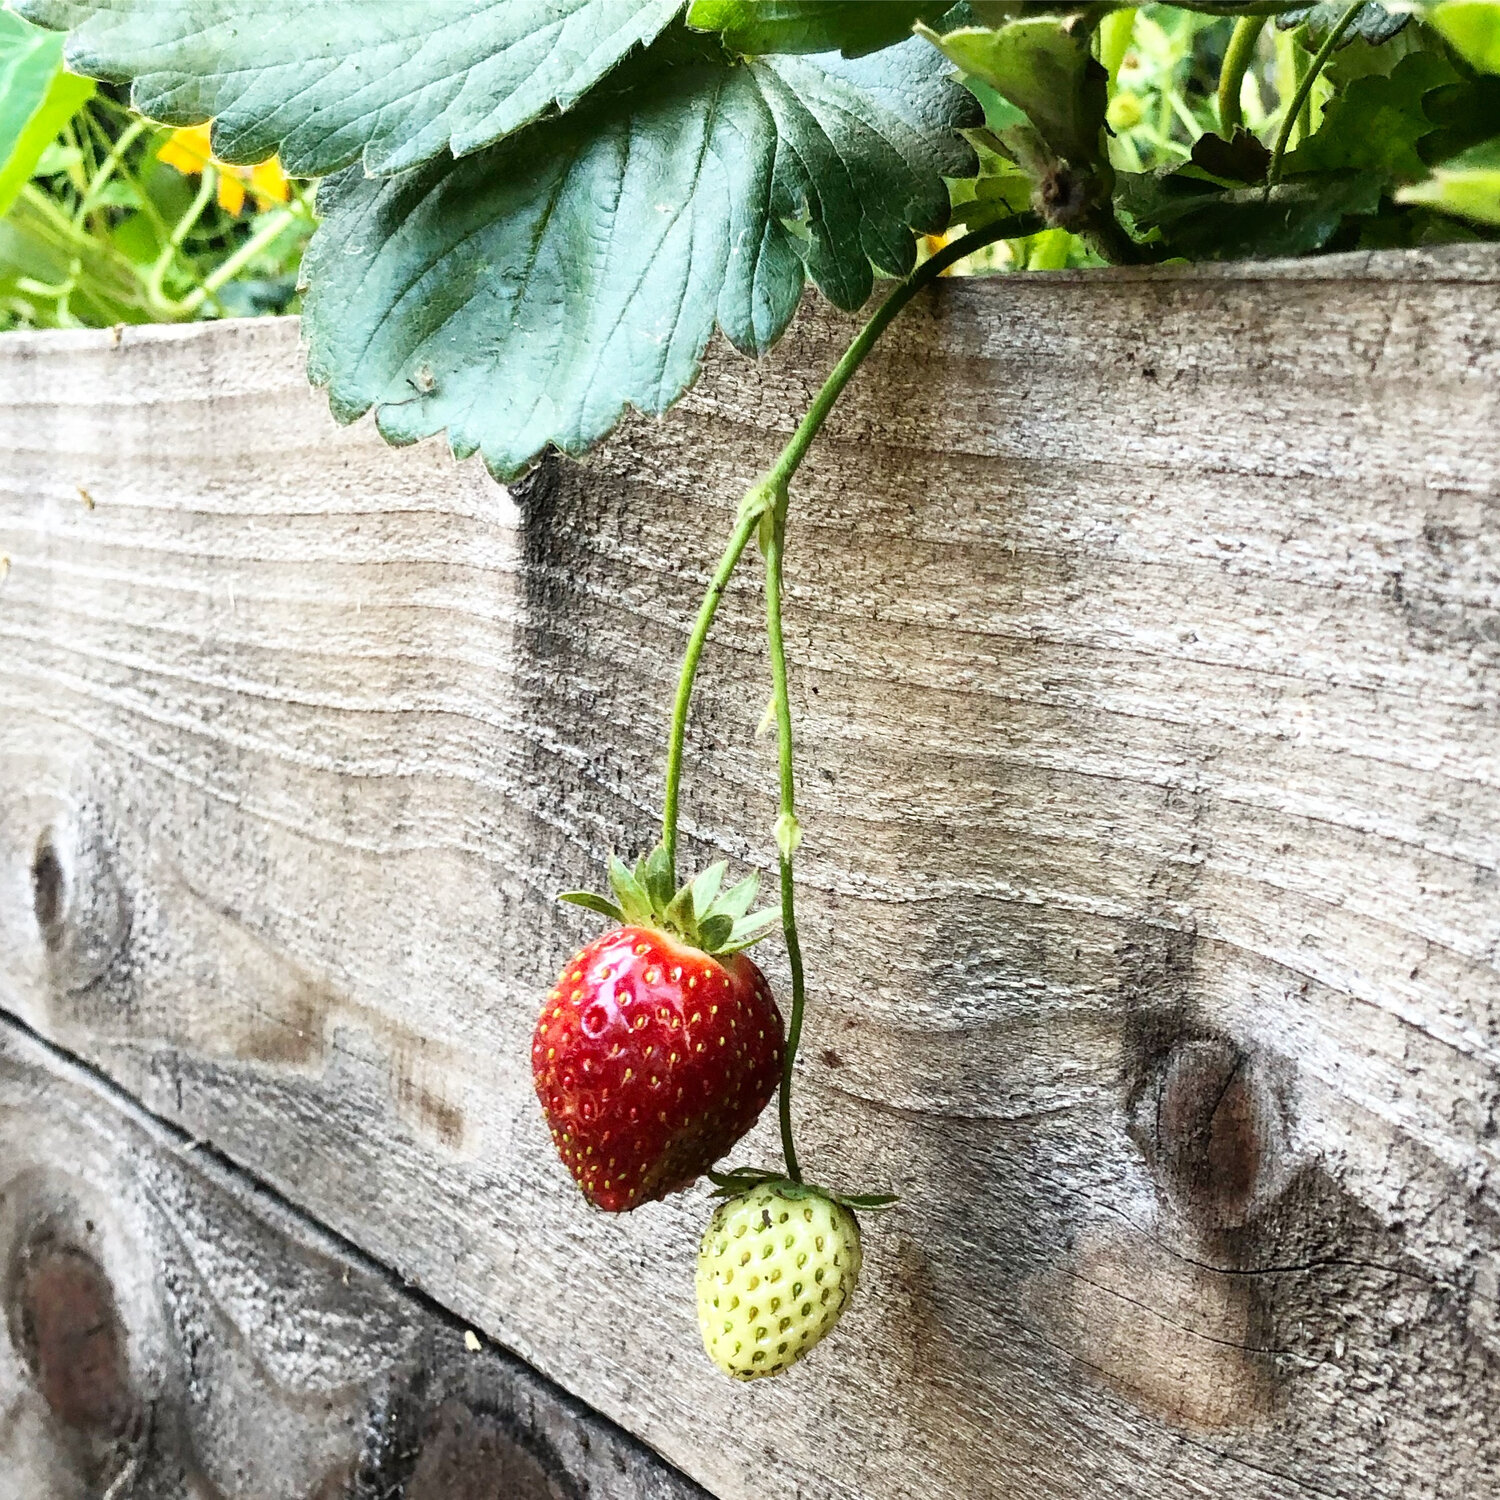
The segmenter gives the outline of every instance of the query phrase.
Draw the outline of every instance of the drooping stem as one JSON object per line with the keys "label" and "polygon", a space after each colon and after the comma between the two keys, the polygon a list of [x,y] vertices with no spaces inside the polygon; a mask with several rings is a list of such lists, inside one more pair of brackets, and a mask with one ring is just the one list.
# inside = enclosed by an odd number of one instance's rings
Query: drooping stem
{"label": "drooping stem", "polygon": [[742,505],[739,519],[703,599],[681,665],[670,729],[665,784],[662,840],[671,868],[673,886],[676,882],[677,830],[685,733],[698,663],[720,602],[743,552],[760,521],[761,510]]}
{"label": "drooping stem", "polygon": [[1313,57],[1311,64],[1286,109],[1273,150],[1267,174],[1267,190],[1279,180],[1283,160],[1292,131],[1303,108],[1310,99],[1312,88],[1322,73],[1338,44],[1363,8],[1365,0],[1352,0]]}
{"label": "drooping stem", "polygon": [[202,174],[199,190],[190,206],[177,223],[152,268],[147,281],[148,297],[153,305],[169,310],[172,304],[163,291],[165,278],[183,242],[206,210],[216,191],[217,172],[206,167]]}
{"label": "drooping stem", "polygon": [[947,244],[919,266],[894,289],[860,331],[821,388],[804,417],[767,475],[766,483],[778,492],[786,488],[848,381],[852,377],[888,325],[915,295],[953,264],[996,240],[1023,236],[1043,227],[1035,215],[1022,214],[983,226]]}
{"label": "drooping stem", "polygon": [[1003,219],[981,227],[943,247],[904,279],[863,327],[824,384],[769,473],[747,493],[742,502],[736,526],[703,599],[681,665],[670,727],[665,783],[662,841],[670,862],[675,885],[679,811],[685,737],[695,677],[701,655],[720,602],[742,554],[764,515],[785,498],[788,484],[839,395],[887,325],[915,294],[956,262],[993,241],[1031,233],[1040,225],[1035,215],[1026,214]]}
{"label": "drooping stem", "polygon": [[792,980],[792,1000],[779,1095],[781,1136],[788,1178],[801,1181],[791,1117],[792,1079],[805,1011],[806,982],[796,922],[793,859],[800,835],[796,817],[793,741],[782,618],[784,549],[790,482],[838,398],[883,331],[914,296],[955,263],[996,240],[1031,234],[1042,226],[1036,214],[1021,214],[986,224],[944,246],[915,269],[890,294],[863,327],[823,385],[767,475],[745,494],[734,530],[699,609],[682,664],[671,721],[663,815],[663,842],[676,881],[677,830],[686,726],[698,663],[720,602],[751,536],[760,531],[766,566],[767,628],[778,742],[779,808],[777,827],[782,925]]}
{"label": "drooping stem", "polygon": [[783,567],[786,509],[784,496],[771,516],[770,535],[765,544],[767,625],[777,735],[780,797],[777,826],[782,924],[791,976],[792,996],[779,1093],[780,1132],[788,1177],[794,1182],[802,1181],[791,1120],[791,1097],[794,1065],[801,1034],[805,1004],[805,975],[796,923],[793,859],[800,836],[796,819],[793,744],[782,619]]}
{"label": "drooping stem", "polygon": [[983,227],[943,248],[909,276],[886,300],[861,331],[826,382],[765,481],[772,493],[772,507],[761,532],[766,569],[767,630],[778,750],[779,808],[775,834],[778,847],[782,925],[791,976],[792,993],[779,1094],[779,1123],[787,1176],[794,1182],[802,1181],[791,1114],[793,1076],[805,1013],[806,983],[795,912],[794,856],[801,837],[796,815],[794,750],[783,624],[783,569],[790,480],[838,396],[883,331],[912,297],[952,263],[992,240],[1016,234],[1014,221]]}
{"label": "drooping stem", "polygon": [[1226,139],[1232,138],[1234,130],[1243,123],[1241,97],[1243,83],[1268,18],[1264,16],[1245,15],[1237,20],[1227,47],[1221,70],[1217,96],[1220,127]]}

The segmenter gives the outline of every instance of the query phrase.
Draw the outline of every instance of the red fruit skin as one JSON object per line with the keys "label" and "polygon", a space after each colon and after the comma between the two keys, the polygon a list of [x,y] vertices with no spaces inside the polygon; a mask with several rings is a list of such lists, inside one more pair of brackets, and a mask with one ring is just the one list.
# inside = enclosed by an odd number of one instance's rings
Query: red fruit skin
{"label": "red fruit skin", "polygon": [[590,1203],[608,1212],[626,1211],[691,1185],[751,1128],[779,1084],[783,1052],[783,1022],[762,972],[743,952],[716,958],[652,928],[624,927],[611,930],[569,959],[535,1026],[532,1058],[536,1091],[558,1152]]}

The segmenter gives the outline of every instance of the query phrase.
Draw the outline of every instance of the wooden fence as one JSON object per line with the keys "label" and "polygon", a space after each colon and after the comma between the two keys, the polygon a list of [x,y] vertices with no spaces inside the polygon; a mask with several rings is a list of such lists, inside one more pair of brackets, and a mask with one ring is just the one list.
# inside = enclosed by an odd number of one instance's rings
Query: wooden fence
{"label": "wooden fence", "polygon": [[[586,462],[550,462],[510,493],[432,444],[393,453],[366,426],[338,431],[304,381],[292,322],[4,337],[0,348],[0,1095],[0,1497],[384,1497],[883,1500],[1492,1497],[1500,1481],[1500,253],[1473,248],[1271,266],[1024,277],[943,286],[912,309],[850,391],[798,482],[789,552],[789,624],[806,835],[800,866],[813,994],[798,1087],[804,1154],[820,1181],[901,1192],[900,1208],[867,1224],[867,1282],[835,1337],[785,1379],[736,1387],[706,1363],[695,1328],[690,1272],[708,1201],[700,1190],[618,1220],[587,1212],[553,1155],[530,1089],[528,1039],[542,991],[594,920],[552,897],[653,841],[666,719],[679,649],[734,509],[850,333],[848,320],[812,309],[762,367],[717,351],[698,389],[663,423],[633,420]],[[684,815],[690,849],[768,868],[775,798],[756,569],[728,596],[701,675]],[[769,1120],[735,1159],[774,1159]]]}

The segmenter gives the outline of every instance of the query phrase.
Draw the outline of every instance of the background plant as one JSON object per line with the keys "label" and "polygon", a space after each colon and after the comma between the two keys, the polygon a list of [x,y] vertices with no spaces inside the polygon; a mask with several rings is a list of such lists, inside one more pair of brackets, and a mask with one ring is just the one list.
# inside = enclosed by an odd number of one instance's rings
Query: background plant
{"label": "background plant", "polygon": [[[206,161],[202,185],[229,183],[289,143],[293,169],[315,175],[353,156],[387,180],[429,161],[431,194],[453,203],[465,157],[510,138],[528,166],[584,142],[590,157],[556,186],[567,209],[592,180],[610,186],[609,135],[634,130],[650,151],[639,186],[666,185],[674,164],[653,151],[669,116],[688,122],[725,99],[750,113],[702,144],[716,158],[657,205],[680,235],[690,215],[696,254],[637,285],[635,259],[618,238],[586,265],[571,262],[589,230],[642,211],[622,199],[594,225],[566,218],[522,278],[536,302],[561,289],[550,315],[482,276],[487,257],[527,260],[527,196],[501,159],[467,169],[487,190],[467,220],[481,252],[443,241],[445,208],[416,192],[370,196],[390,243],[371,256],[376,281],[328,276],[327,317],[310,322],[316,370],[345,416],[373,407],[396,440],[447,425],[461,452],[482,446],[499,472],[515,472],[551,441],[573,452],[603,433],[626,404],[660,411],[690,378],[714,320],[753,353],[773,342],[807,274],[844,306],[868,289],[871,270],[900,274],[912,228],[934,227],[925,249],[945,243],[932,169],[945,172],[960,230],[997,211],[1027,211],[1057,162],[1107,196],[1123,233],[1108,247],[1070,222],[1066,194],[1054,193],[1035,232],[982,246],[959,270],[1045,269],[1118,259],[1292,253],[1475,237],[1499,221],[1494,0],[1415,5],[1270,4],[1113,5],[697,0],[685,10],[666,1],[570,0],[559,26],[532,0],[442,0],[424,12],[434,25],[391,24],[388,6],[339,0],[308,25],[306,7],[217,0],[195,7],[141,0],[22,0],[18,7],[47,25],[75,27],[74,62],[112,81],[99,86],[63,72],[60,41],[0,12],[0,318],[9,326],[153,320],[298,309],[296,272],[315,217],[301,186],[286,205],[252,194],[247,210],[162,165],[208,151],[206,131],[185,145],[124,107],[130,80],[145,111],[189,128],[217,114],[219,154],[239,168]],[[769,168],[768,253],[745,257],[749,223],[722,222],[706,235],[705,202],[755,185]],[[979,122],[936,83],[911,27],[962,62],[986,121],[955,143],[952,129]],[[440,330],[453,370],[428,357],[420,311],[401,269],[421,263],[423,299],[446,303]],[[1216,152],[1241,127],[1269,149],[1288,125],[1271,198],[1250,194],[1270,165],[1251,147]],[[521,376],[511,407],[451,421],[454,407],[493,399],[498,378]],[[926,99],[910,116],[870,106],[893,84]],[[749,287],[730,276],[709,307],[716,258],[751,267]],[[547,360],[583,372],[558,395],[535,375]],[[329,244],[371,191],[351,188],[325,237]],[[1030,119],[1056,86],[1074,115]],[[349,113],[378,66],[376,108]],[[1352,9],[1330,56],[1314,70],[1314,54]],[[841,132],[817,113],[857,101]],[[793,61],[841,49],[843,68]],[[892,192],[869,193],[868,174],[891,172]],[[346,311],[380,332],[365,349]],[[547,211],[545,169],[528,205]]]}
{"label": "background plant", "polygon": [[309,190],[286,179],[273,160],[252,168],[228,167],[211,160],[207,128],[172,131],[153,124],[121,102],[121,91],[65,72],[61,38],[0,10],[0,328],[91,326],[286,311],[295,307],[298,263],[314,221]]}

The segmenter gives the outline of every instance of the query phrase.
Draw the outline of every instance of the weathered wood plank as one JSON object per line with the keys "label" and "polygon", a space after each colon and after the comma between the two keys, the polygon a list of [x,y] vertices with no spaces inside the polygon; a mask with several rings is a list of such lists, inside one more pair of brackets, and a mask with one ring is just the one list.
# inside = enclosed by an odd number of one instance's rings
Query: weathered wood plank
{"label": "weathered wood plank", "polygon": [[187,1138],[165,1129],[73,1063],[0,1018],[0,1451],[3,1500],[127,1500],[396,1500],[513,1500],[707,1500],[703,1492],[623,1433],[457,1323],[394,1286],[388,1274],[309,1224]]}
{"label": "weathered wood plank", "polygon": [[[588,920],[550,903],[608,850],[650,841],[674,662],[731,509],[849,333],[845,320],[814,311],[763,368],[722,355],[672,419],[632,423],[586,464],[547,467],[512,496],[428,446],[391,455],[365,430],[337,433],[301,380],[288,324],[0,342],[0,547],[13,561],[1,598],[0,1001],[616,1418],[724,1497],[1481,1496],[1500,1488],[1500,1231],[1495,1184],[1500,1033],[1500,258],[1489,248],[1279,267],[946,285],[898,328],[829,427],[799,485],[790,558],[813,1006],[800,1088],[807,1156],[833,1182],[899,1188],[902,1208],[869,1228],[868,1286],[833,1342],[784,1381],[735,1389],[703,1362],[692,1321],[690,1261],[707,1206],[696,1193],[616,1222],[585,1214],[552,1157],[530,1096],[526,1044],[539,993]],[[773,803],[756,585],[734,590],[706,659],[687,812],[700,845],[766,863]]]}

